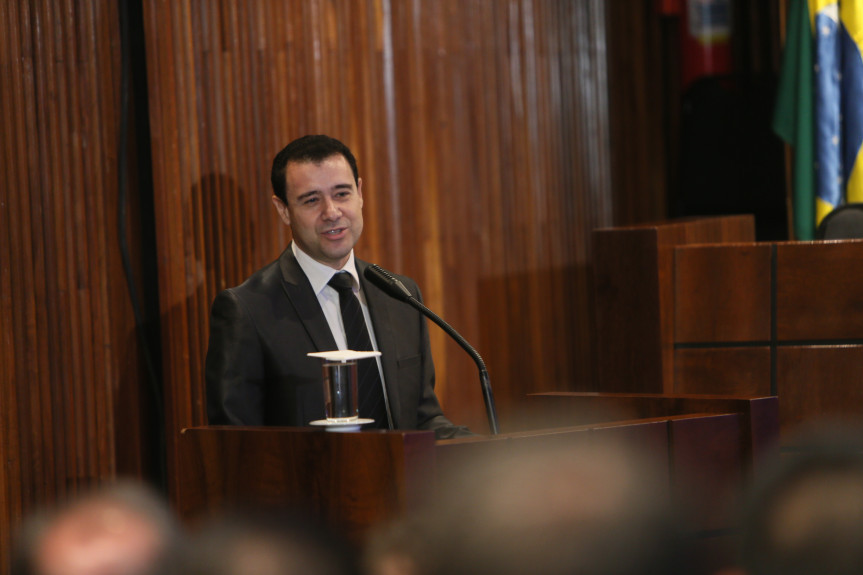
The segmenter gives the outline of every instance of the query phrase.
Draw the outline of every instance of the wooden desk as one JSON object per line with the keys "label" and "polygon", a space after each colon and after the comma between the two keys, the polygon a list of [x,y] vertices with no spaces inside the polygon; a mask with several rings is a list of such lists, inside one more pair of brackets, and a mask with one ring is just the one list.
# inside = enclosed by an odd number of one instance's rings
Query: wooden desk
{"label": "wooden desk", "polygon": [[785,436],[803,423],[821,419],[849,419],[859,421],[863,416],[863,388],[860,384],[860,369],[863,364],[863,254],[863,240],[807,242],[755,242],[747,236],[747,225],[738,216],[664,222],[650,225],[596,230],[594,260],[597,269],[595,291],[598,345],[598,392],[779,396],[780,426]]}
{"label": "wooden desk", "polygon": [[755,238],[754,218],[750,216],[721,217],[684,219],[622,227],[598,229],[593,232],[594,301],[596,317],[598,391],[609,392],[654,393],[673,392],[674,367],[673,360],[675,247],[696,244],[742,242],[753,242]]}
{"label": "wooden desk", "polygon": [[781,428],[786,435],[803,423],[821,419],[850,418],[858,420],[863,416],[863,388],[860,384],[860,373],[863,362],[863,267],[863,241],[772,243],[687,246],[675,250],[675,285],[674,392],[778,395]]}
{"label": "wooden desk", "polygon": [[[539,447],[556,442],[593,440],[599,438],[623,438],[645,450],[668,470],[669,493],[691,506],[694,529],[705,532],[730,527],[727,512],[754,460],[766,451],[771,430],[775,431],[775,398],[746,399],[678,398],[633,398],[587,394],[549,394],[531,398],[547,416],[549,428],[520,430],[491,437],[481,436],[435,442],[432,432],[376,432],[336,433],[310,428],[273,428],[205,427],[186,429],[178,436],[180,485],[174,504],[182,516],[190,519],[228,504],[249,503],[300,505],[338,525],[350,537],[360,541],[370,527],[413,509],[426,497],[434,496],[438,469],[465,459],[518,445]],[[632,419],[613,419],[613,415],[633,407],[644,410]],[[609,420],[596,407],[605,403]],[[588,411],[593,421],[580,421]]]}

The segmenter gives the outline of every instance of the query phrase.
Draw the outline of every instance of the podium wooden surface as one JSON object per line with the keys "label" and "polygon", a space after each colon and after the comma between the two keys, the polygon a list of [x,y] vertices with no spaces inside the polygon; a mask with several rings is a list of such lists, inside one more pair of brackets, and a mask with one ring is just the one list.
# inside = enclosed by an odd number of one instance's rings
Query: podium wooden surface
{"label": "podium wooden surface", "polygon": [[[719,226],[716,218],[656,225],[647,245],[659,253],[665,245],[665,258],[643,257],[635,268],[628,267],[634,245],[644,242],[645,233],[632,228],[601,230],[601,251],[594,255],[598,269],[596,291],[599,342],[598,391],[779,396],[780,429],[787,433],[805,423],[823,419],[860,419],[863,415],[863,388],[860,384],[860,366],[863,362],[863,245],[862,240],[803,242],[758,242],[741,240],[745,233],[724,233],[721,239],[704,242],[678,241],[680,230]],[[739,229],[739,217],[728,218],[724,229]],[[669,235],[674,241],[659,241]]]}
{"label": "podium wooden surface", "polygon": [[673,349],[674,335],[674,250],[679,246],[694,244],[738,242],[752,242],[755,238],[754,218],[749,216],[682,219],[663,222],[593,230],[594,301],[596,317],[597,357],[597,373],[601,392],[627,392],[674,393]]}
{"label": "podium wooden surface", "polygon": [[728,513],[754,461],[764,454],[776,432],[776,398],[734,398],[637,396],[574,393],[531,396],[535,414],[544,416],[545,428],[524,428],[494,436],[483,436],[435,441],[432,432],[370,431],[339,433],[310,428],[284,428],[200,427],[183,430],[179,437],[179,488],[173,505],[189,521],[225,506],[241,504],[298,505],[321,516],[355,540],[361,541],[370,528],[415,508],[427,497],[434,497],[436,490],[451,487],[438,485],[440,469],[518,446],[539,447],[569,442],[616,438],[637,446],[667,469],[669,494],[690,505],[694,529],[706,533],[730,527]]}
{"label": "podium wooden surface", "polygon": [[224,506],[241,505],[276,505],[301,508],[337,526],[350,536],[357,537],[368,527],[412,508],[424,491],[435,470],[435,441],[433,432],[410,431],[404,432],[369,431],[355,432],[329,432],[317,428],[243,427],[207,426],[182,430],[178,439],[179,461],[179,487],[173,504],[181,516],[188,519],[204,515]]}
{"label": "podium wooden surface", "polygon": [[768,396],[734,396],[679,394],[640,394],[550,392],[529,395],[528,402],[529,410],[539,414],[545,424],[552,427],[575,422],[587,423],[603,421],[625,421],[646,418],[657,418],[690,414],[738,414],[740,418],[740,441],[739,452],[746,465],[753,467],[766,459],[775,448],[778,438],[779,422],[777,398]]}
{"label": "podium wooden surface", "polygon": [[[675,345],[675,391],[682,393],[741,393],[778,395],[779,399],[781,429],[790,433],[800,425],[822,419],[858,419],[863,418],[863,388],[859,371],[863,361],[863,267],[863,240],[848,241],[689,246],[678,249],[676,254]],[[726,262],[721,273],[716,271],[718,261]]]}

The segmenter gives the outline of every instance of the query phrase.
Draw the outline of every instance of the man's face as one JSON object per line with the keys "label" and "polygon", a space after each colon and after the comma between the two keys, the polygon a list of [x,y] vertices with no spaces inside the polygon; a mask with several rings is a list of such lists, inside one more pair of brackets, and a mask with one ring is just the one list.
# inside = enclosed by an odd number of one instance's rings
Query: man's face
{"label": "man's face", "polygon": [[287,205],[273,195],[273,202],[282,220],[291,227],[293,239],[304,252],[319,262],[336,269],[342,268],[363,230],[362,205],[362,179],[355,183],[352,171],[346,159],[340,155],[334,155],[317,164],[312,162],[289,162],[286,168]]}

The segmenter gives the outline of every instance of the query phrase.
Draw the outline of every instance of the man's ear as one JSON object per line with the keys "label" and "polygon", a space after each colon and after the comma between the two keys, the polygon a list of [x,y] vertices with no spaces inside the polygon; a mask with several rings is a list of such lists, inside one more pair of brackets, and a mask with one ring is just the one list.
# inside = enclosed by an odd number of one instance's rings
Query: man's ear
{"label": "man's ear", "polygon": [[289,226],[291,225],[289,211],[287,206],[277,195],[273,195],[271,199],[277,212],[284,223]]}

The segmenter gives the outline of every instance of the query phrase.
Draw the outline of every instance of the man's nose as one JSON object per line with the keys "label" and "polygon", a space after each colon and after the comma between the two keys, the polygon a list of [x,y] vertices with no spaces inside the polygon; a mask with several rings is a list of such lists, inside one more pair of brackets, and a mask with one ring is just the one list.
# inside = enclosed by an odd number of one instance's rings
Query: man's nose
{"label": "man's nose", "polygon": [[338,219],[341,214],[340,210],[334,201],[330,198],[324,198],[324,204],[323,217],[326,219]]}

